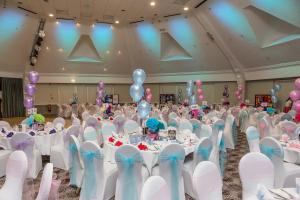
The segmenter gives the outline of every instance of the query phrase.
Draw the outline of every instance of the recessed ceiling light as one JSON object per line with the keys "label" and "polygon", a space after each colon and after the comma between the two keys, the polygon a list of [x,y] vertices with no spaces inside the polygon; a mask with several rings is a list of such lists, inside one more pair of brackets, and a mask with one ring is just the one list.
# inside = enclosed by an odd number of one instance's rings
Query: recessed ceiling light
{"label": "recessed ceiling light", "polygon": [[120,55],[123,53],[119,50],[118,53]]}
{"label": "recessed ceiling light", "polygon": [[73,83],[77,82],[76,81],[73,77],[70,81]]}
{"label": "recessed ceiling light", "polygon": [[91,27],[94,28],[95,26],[95,24],[92,24]]}
{"label": "recessed ceiling light", "polygon": [[151,1],[150,4],[150,6],[155,6],[156,4],[156,2],[155,1]]}
{"label": "recessed ceiling light", "polygon": [[104,68],[103,71],[107,71],[107,68]]}
{"label": "recessed ceiling light", "polygon": [[59,52],[63,52],[63,48],[59,48],[58,50]]}
{"label": "recessed ceiling light", "polygon": [[184,11],[188,11],[190,9],[188,7],[184,7]]}
{"label": "recessed ceiling light", "polygon": [[46,46],[46,50],[49,50],[49,48],[50,47]]}
{"label": "recessed ceiling light", "polygon": [[51,13],[50,12],[49,17],[53,17],[55,15]]}
{"label": "recessed ceiling light", "polygon": [[61,71],[65,71],[65,68],[64,67],[60,68],[63,70]]}
{"label": "recessed ceiling light", "polygon": [[57,22],[56,20],[56,24],[59,24],[58,20]]}
{"label": "recessed ceiling light", "polygon": [[77,22],[76,25],[78,28],[80,25],[80,23]]}
{"label": "recessed ceiling light", "polygon": [[108,50],[105,52],[108,54],[111,52]]}
{"label": "recessed ceiling light", "polygon": [[119,21],[117,20],[114,22],[117,24],[119,24]]}

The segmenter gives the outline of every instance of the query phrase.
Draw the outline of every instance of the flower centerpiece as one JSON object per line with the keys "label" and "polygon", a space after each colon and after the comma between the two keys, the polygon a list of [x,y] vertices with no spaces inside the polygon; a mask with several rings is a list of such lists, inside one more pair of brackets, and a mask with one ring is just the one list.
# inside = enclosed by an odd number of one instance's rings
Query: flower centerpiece
{"label": "flower centerpiece", "polygon": [[152,139],[157,140],[159,139],[159,135],[158,134],[159,130],[164,129],[165,129],[164,124],[156,119],[157,118],[149,118],[146,123],[146,127],[148,128],[147,135],[148,137]]}
{"label": "flower centerpiece", "polygon": [[36,130],[40,131],[44,130],[45,118],[43,115],[39,114],[34,114],[30,115],[26,120],[26,123],[28,127],[33,129]]}

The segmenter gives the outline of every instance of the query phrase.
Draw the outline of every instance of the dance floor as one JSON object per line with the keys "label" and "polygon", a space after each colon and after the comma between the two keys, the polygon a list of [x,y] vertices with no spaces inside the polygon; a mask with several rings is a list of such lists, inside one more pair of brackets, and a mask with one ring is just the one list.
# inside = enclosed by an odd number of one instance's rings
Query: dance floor
{"label": "dance floor", "polygon": [[[239,178],[238,165],[240,160],[242,156],[249,152],[247,141],[244,133],[238,133],[238,140],[237,145],[235,150],[228,150],[227,158],[227,162],[225,171],[225,175],[223,181],[223,200],[238,200],[242,199],[242,188],[241,183]],[[55,168],[54,169],[54,179],[58,179],[61,180],[61,185],[59,191],[59,200],[79,200],[79,191],[75,188],[69,187],[69,177],[68,172]],[[26,188],[24,189],[26,198],[26,200],[35,199],[38,192],[39,187],[42,174],[42,170],[36,180],[27,180]],[[43,164],[49,162],[49,157],[45,156],[43,158]],[[1,188],[6,178],[0,178],[0,186]],[[10,122],[17,122],[22,119],[14,119]],[[192,198],[186,195],[186,200],[192,200]],[[51,118],[47,118],[47,122],[51,120]]]}

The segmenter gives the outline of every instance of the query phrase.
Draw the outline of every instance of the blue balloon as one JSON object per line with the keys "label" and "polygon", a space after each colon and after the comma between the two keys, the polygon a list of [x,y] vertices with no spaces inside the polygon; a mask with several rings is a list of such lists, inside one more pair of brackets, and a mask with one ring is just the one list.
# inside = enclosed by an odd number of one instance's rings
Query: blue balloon
{"label": "blue balloon", "polygon": [[133,84],[130,88],[130,95],[132,98],[134,102],[139,102],[142,98],[144,95],[144,89],[142,85],[137,84]]}
{"label": "blue balloon", "polygon": [[281,90],[281,85],[277,84],[274,85],[274,89],[277,93],[278,92]]}
{"label": "blue balloon", "polygon": [[133,80],[135,84],[141,84],[139,85],[143,84],[146,79],[146,74],[144,70],[140,69],[136,69],[133,73],[132,78],[133,76]]}
{"label": "blue balloon", "polygon": [[187,87],[186,89],[186,93],[188,97],[192,96],[193,92],[193,91],[192,87]]}
{"label": "blue balloon", "polygon": [[189,80],[187,83],[187,87],[189,88],[193,87],[194,83],[192,80]]}
{"label": "blue balloon", "polygon": [[190,98],[189,103],[190,101],[190,105],[194,105],[197,104],[196,96],[194,95],[193,94]]}
{"label": "blue balloon", "polygon": [[271,96],[276,96],[276,92],[273,88],[270,90]]}
{"label": "blue balloon", "polygon": [[138,104],[137,109],[139,118],[144,119],[148,116],[151,110],[151,106],[147,101],[143,100]]}

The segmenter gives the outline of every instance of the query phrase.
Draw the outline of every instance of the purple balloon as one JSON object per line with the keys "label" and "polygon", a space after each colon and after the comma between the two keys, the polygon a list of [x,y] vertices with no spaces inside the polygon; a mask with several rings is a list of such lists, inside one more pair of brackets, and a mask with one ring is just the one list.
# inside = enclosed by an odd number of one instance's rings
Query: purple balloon
{"label": "purple balloon", "polygon": [[295,81],[295,86],[299,91],[300,89],[300,78],[297,78]]}
{"label": "purple balloon", "polygon": [[32,82],[33,84],[37,83],[39,79],[39,75],[38,72],[34,71],[30,71],[28,75],[28,78],[31,84]]}
{"label": "purple balloon", "polygon": [[24,100],[24,107],[28,109],[31,108],[33,108],[34,104],[34,101],[32,97],[28,96],[26,96]]}
{"label": "purple balloon", "polygon": [[96,104],[100,106],[103,104],[101,103],[103,103],[101,98],[96,98]]}
{"label": "purple balloon", "polygon": [[34,96],[34,95],[36,91],[36,86],[33,84],[28,83],[27,85],[26,83],[25,90],[26,94],[29,96]]}
{"label": "purple balloon", "polygon": [[103,89],[104,89],[104,82],[103,81],[99,81],[98,86],[98,90]]}
{"label": "purple balloon", "polygon": [[97,97],[100,98],[104,97],[104,91],[101,89],[97,91]]}
{"label": "purple balloon", "polygon": [[294,90],[292,91],[291,91],[289,95],[292,100],[292,101],[296,101],[300,99],[300,91],[298,90]]}

